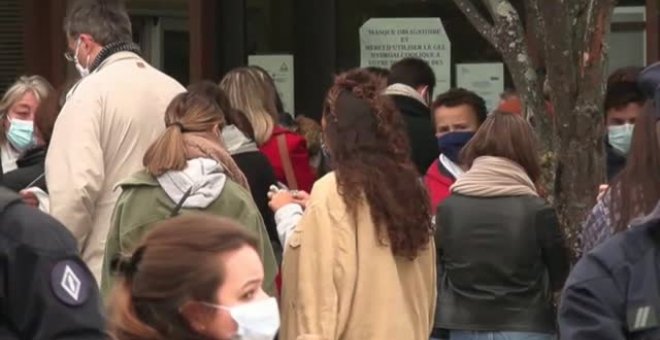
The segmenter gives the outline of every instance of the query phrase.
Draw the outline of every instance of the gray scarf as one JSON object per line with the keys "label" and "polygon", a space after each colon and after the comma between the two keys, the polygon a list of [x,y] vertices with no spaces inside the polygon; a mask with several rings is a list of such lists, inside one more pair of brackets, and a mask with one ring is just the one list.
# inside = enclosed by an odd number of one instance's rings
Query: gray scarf
{"label": "gray scarf", "polygon": [[259,150],[255,142],[247,137],[245,134],[234,125],[229,125],[224,127],[222,131],[222,137],[224,141],[224,144],[231,155],[233,155],[250,152],[258,152]]}

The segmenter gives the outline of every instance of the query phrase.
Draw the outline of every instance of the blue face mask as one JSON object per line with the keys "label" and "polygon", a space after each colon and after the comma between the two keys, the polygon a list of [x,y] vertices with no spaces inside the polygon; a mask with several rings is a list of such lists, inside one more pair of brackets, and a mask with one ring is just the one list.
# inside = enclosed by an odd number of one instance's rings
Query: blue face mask
{"label": "blue face mask", "polygon": [[448,158],[453,162],[457,164],[459,163],[459,154],[462,149],[470,140],[474,136],[475,132],[452,132],[444,135],[438,138],[438,144],[441,154],[445,155]]}
{"label": "blue face mask", "polygon": [[23,152],[34,146],[34,125],[32,121],[21,120],[17,119],[9,119],[10,126],[7,133],[7,139],[12,146],[18,151]]}
{"label": "blue face mask", "polygon": [[634,128],[634,124],[623,124],[625,125],[612,126],[608,127],[608,140],[613,149],[623,156],[627,155],[630,149],[632,136]]}

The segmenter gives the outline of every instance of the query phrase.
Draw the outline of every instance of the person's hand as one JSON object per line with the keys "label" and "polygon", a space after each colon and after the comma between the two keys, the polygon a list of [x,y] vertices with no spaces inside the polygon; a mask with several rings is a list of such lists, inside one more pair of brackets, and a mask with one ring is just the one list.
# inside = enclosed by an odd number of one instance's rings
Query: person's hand
{"label": "person's hand", "polygon": [[39,201],[35,193],[31,191],[27,190],[23,190],[18,194],[22,197],[21,198],[25,204],[32,207],[37,208],[39,207]]}
{"label": "person's hand", "polygon": [[308,202],[310,197],[310,194],[304,191],[300,191],[296,190],[297,191],[292,191],[291,193],[294,199],[294,203],[296,203],[300,205],[304,208],[306,208]]}
{"label": "person's hand", "polygon": [[293,195],[290,191],[282,190],[276,192],[270,192],[269,195],[270,200],[269,203],[269,207],[275,212],[286,205],[293,203],[297,203]]}
{"label": "person's hand", "polygon": [[599,186],[599,189],[597,199],[600,200],[601,200],[603,196],[609,188],[609,185],[605,184],[603,184]]}

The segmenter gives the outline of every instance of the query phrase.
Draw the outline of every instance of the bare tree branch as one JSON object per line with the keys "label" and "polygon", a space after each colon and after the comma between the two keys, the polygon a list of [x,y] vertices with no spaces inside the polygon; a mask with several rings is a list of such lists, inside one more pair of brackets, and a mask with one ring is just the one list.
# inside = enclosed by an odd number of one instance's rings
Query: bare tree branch
{"label": "bare tree branch", "polygon": [[498,25],[500,17],[497,15],[496,10],[497,4],[497,0],[482,0],[482,2],[488,11],[496,25]]}
{"label": "bare tree branch", "polygon": [[467,18],[478,32],[494,46],[498,47],[499,42],[493,26],[479,13],[475,5],[469,0],[452,0],[456,5]]}

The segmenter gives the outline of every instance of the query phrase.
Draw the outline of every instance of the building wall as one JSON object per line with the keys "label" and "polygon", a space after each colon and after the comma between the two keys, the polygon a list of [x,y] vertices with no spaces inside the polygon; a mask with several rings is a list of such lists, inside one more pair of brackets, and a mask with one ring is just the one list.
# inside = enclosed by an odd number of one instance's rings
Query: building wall
{"label": "building wall", "polygon": [[15,80],[16,76],[24,71],[25,67],[23,49],[23,44],[22,33],[23,29],[21,0],[2,0],[0,3],[0,90],[4,89]]}
{"label": "building wall", "polygon": [[[145,58],[185,83],[200,79],[219,80],[224,72],[233,67],[245,64],[249,54],[293,53],[295,61],[296,112],[319,116],[322,99],[334,73],[359,65],[359,27],[371,17],[415,17],[434,16],[442,19],[454,45],[451,58],[456,62],[498,61],[500,57],[476,32],[449,0],[424,1],[396,0],[128,0],[127,5],[134,24],[135,38],[143,45]],[[73,72],[64,60],[65,40],[61,27],[67,0],[0,0],[0,91],[22,73],[41,73],[57,86],[64,82],[67,70]],[[651,43],[658,35],[658,12],[650,14],[646,29]],[[629,6],[656,5],[655,0],[622,0],[621,4]],[[655,61],[658,55],[657,42],[648,45],[649,62]],[[153,33],[161,29],[160,35]]]}

